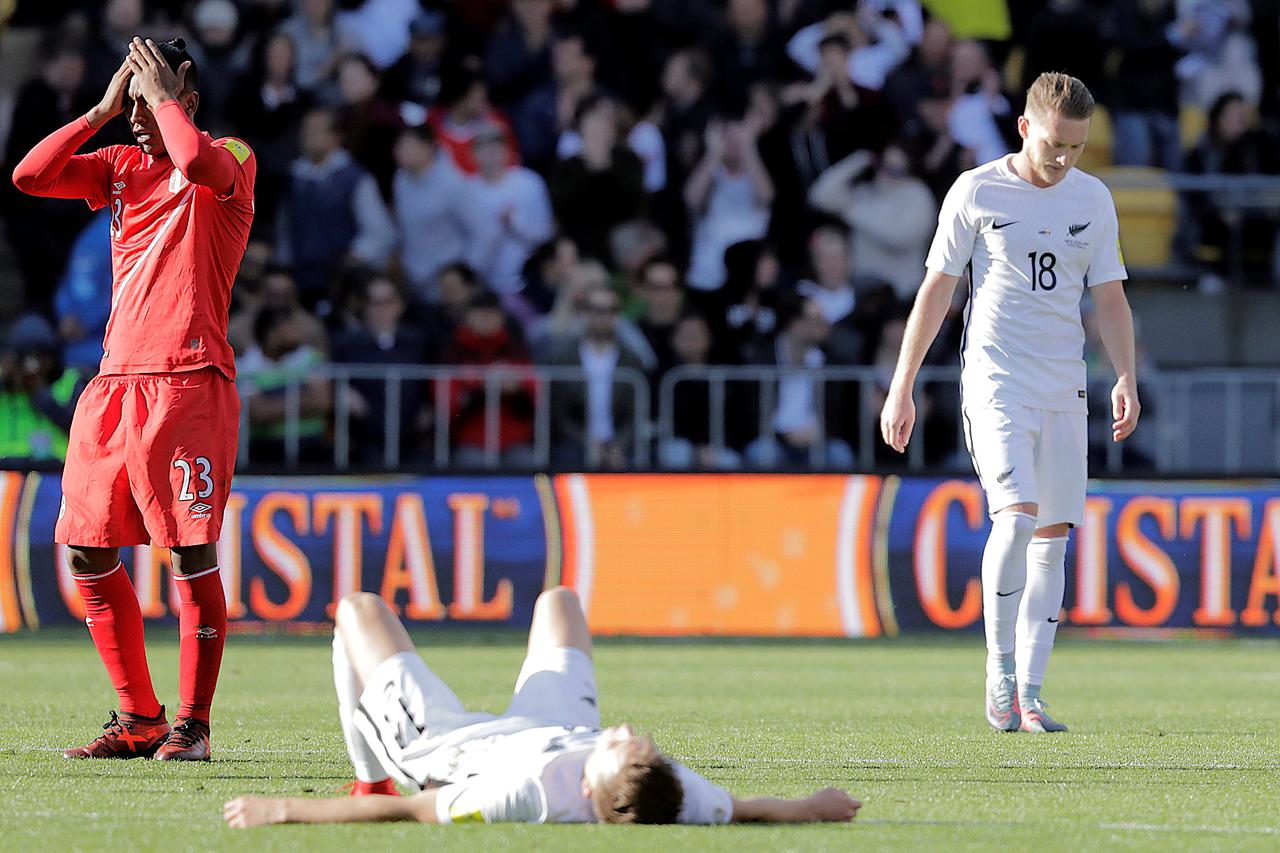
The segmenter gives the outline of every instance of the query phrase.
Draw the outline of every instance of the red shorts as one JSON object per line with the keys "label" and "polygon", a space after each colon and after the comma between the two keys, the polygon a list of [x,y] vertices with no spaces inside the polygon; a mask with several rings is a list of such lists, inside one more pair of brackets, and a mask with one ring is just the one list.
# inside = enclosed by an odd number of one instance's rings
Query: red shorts
{"label": "red shorts", "polygon": [[190,372],[99,376],[90,381],[79,399],[72,423],[62,481],[63,501],[55,531],[55,542],[79,547],[118,547],[149,543],[161,547],[199,545],[217,542],[232,480],[238,442],[240,403],[235,384],[213,367]]}

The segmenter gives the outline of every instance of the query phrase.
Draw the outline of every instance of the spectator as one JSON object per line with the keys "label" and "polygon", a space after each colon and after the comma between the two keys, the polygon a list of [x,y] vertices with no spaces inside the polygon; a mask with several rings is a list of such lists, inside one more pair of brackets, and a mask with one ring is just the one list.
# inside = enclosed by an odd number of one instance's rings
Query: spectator
{"label": "spectator", "polygon": [[[515,126],[521,153],[529,167],[545,171],[555,163],[558,139],[571,129],[580,103],[595,90],[596,59],[580,32],[569,30],[556,35],[550,48],[552,74],[550,79],[533,89],[518,102],[514,110]],[[547,0],[522,0],[527,4],[546,4]]]}
{"label": "spectator", "polygon": [[456,164],[466,174],[476,174],[479,170],[478,158],[474,149],[480,133],[497,129],[504,147],[504,163],[512,168],[520,164],[520,158],[515,136],[504,117],[490,105],[484,79],[463,68],[447,78],[438,105],[428,113],[428,122]]}
{"label": "spectator", "polygon": [[718,72],[717,79],[721,102],[729,101],[748,84],[760,80],[775,80],[782,77],[785,67],[785,42],[770,19],[768,4],[763,0],[728,0],[724,15],[724,24],[720,32],[712,39],[711,49],[714,65]]}
{"label": "spectator", "polygon": [[[85,206],[13,192],[11,185],[5,195],[5,220],[6,232],[21,272],[26,306],[45,311],[74,242],[92,216]],[[62,45],[55,48],[43,66],[40,75],[23,86],[17,95],[5,152],[5,161],[15,165],[46,135],[82,116],[96,101],[98,96],[85,88],[85,62],[72,45]]]}
{"label": "spectator", "polygon": [[776,254],[769,244],[758,240],[736,243],[725,251],[725,257],[728,274],[725,287],[727,309],[712,321],[715,361],[737,365],[748,359],[758,340],[772,336],[776,330],[775,308],[780,288],[781,267]]}
{"label": "spectator", "polygon": [[1112,93],[1113,162],[1121,166],[1153,166],[1173,171],[1180,168],[1182,159],[1179,129],[1178,81],[1174,70],[1181,53],[1170,40],[1169,33],[1175,19],[1173,0],[1123,0],[1116,11],[1114,41],[1121,56],[1109,89]]}
{"label": "spectator", "polygon": [[410,43],[409,29],[411,23],[422,11],[418,0],[363,0],[357,8],[339,14],[340,25],[345,32],[349,33],[354,42],[354,49],[369,58],[379,70],[391,66],[405,54]]}
{"label": "spectator", "polygon": [[950,136],[964,146],[973,150],[978,163],[990,162],[1008,153],[1011,148],[999,129],[1002,122],[1007,124],[1011,108],[1003,94],[1000,75],[991,64],[985,48],[977,41],[970,40],[957,43],[952,52],[952,103],[948,118]]}
{"label": "spectator", "polygon": [[872,3],[857,4],[856,12],[841,11],[830,15],[825,21],[813,24],[798,31],[787,44],[787,55],[810,74],[817,74],[822,63],[822,43],[838,33],[849,46],[844,62],[849,82],[868,91],[880,91],[889,75],[910,55],[911,47],[901,25],[875,8]]}
{"label": "spectator", "polygon": [[847,232],[836,225],[821,225],[812,232],[809,243],[812,278],[799,281],[796,290],[800,295],[815,302],[821,309],[824,320],[830,325],[838,324],[852,316],[856,302],[856,295],[852,280],[852,269]]}
{"label": "spectator", "polygon": [[[1188,207],[1199,235],[1197,254],[1209,264],[1210,274],[1200,283],[1204,289],[1212,291],[1221,289],[1221,281],[1213,277],[1233,272],[1235,263],[1240,262],[1246,270],[1254,272],[1270,270],[1277,230],[1276,219],[1266,211],[1254,212],[1234,207],[1212,193],[1197,192],[1187,194]],[[1276,174],[1280,169],[1276,140],[1258,125],[1253,107],[1238,93],[1227,93],[1219,97],[1209,112],[1207,129],[1201,141],[1187,154],[1185,170],[1191,174],[1226,175]],[[1232,232],[1237,231],[1239,258],[1232,258]]]}
{"label": "spectator", "polygon": [[619,368],[643,373],[644,366],[639,357],[618,338],[618,325],[621,303],[617,294],[603,286],[592,290],[586,298],[586,319],[584,335],[557,348],[546,363],[552,367],[573,367],[584,371],[584,380],[554,381],[552,392],[553,461],[560,468],[604,468],[616,470],[628,467],[636,438],[637,418],[648,415],[636,409],[634,389],[616,376]]}
{"label": "spectator", "polygon": [[741,119],[719,120],[710,123],[706,136],[706,152],[685,185],[685,203],[694,214],[695,222],[691,261],[687,277],[691,295],[700,306],[716,306],[719,301],[716,293],[725,282],[724,250],[729,246],[743,240],[763,238],[768,227],[769,208],[774,196],[774,184],[760,159],[753,128]]}
{"label": "spectator", "polygon": [[436,276],[444,266],[463,260],[472,238],[470,185],[447,155],[443,155],[434,133],[427,124],[402,130],[393,152],[398,167],[393,180],[393,203],[400,240],[399,255],[401,267],[409,282],[413,297],[419,302],[434,302],[436,298]]}
{"label": "spectator", "polygon": [[247,352],[255,343],[254,329],[259,313],[265,310],[284,311],[296,330],[302,342],[325,357],[329,351],[329,339],[324,326],[317,317],[302,306],[294,279],[288,270],[277,266],[266,270],[262,276],[255,304],[234,312],[228,327],[228,338],[238,356]]}
{"label": "spectator", "polygon": [[[90,92],[100,93],[105,91],[112,76],[119,67],[122,58],[128,54],[130,41],[144,30],[145,23],[143,0],[107,0],[103,5],[96,31],[84,53],[87,76],[87,87]],[[125,143],[132,141],[126,129],[117,129],[111,141]],[[103,142],[100,137],[94,141]]]}
{"label": "spectator", "polygon": [[[422,365],[430,361],[427,341],[422,331],[404,321],[406,302],[399,288],[389,278],[373,274],[365,281],[361,300],[363,307],[360,326],[337,336],[333,343],[333,362],[348,364]],[[351,434],[353,457],[359,462],[374,462],[382,458],[387,440],[387,382],[380,379],[355,378],[349,381],[347,394],[351,417]],[[399,383],[399,439],[401,460],[410,451],[419,433],[429,422],[427,383],[419,380],[407,380]]]}
{"label": "spectator", "polygon": [[913,162],[912,172],[920,177],[930,189],[936,202],[940,204],[949,188],[960,173],[977,165],[975,153],[956,140],[951,134],[951,113],[954,102],[949,95],[921,99],[918,106],[918,119],[909,123],[904,129],[904,142],[907,146]]}
{"label": "spectator", "polygon": [[918,117],[917,106],[921,99],[946,95],[950,88],[950,71],[953,40],[949,26],[942,18],[932,18],[923,25],[923,37],[909,58],[889,75],[882,90],[886,102],[890,106],[900,125],[905,125]]}
{"label": "spectator", "polygon": [[298,419],[296,429],[300,461],[319,462],[327,457],[327,421],[332,409],[331,389],[327,380],[315,376],[314,369],[324,363],[324,357],[319,351],[304,342],[304,334],[298,312],[272,307],[259,311],[254,321],[254,343],[238,361],[238,383],[248,411],[250,444],[250,457],[259,460],[284,460],[287,455],[288,416],[287,387],[293,385],[299,388]]}
{"label": "spectator", "polygon": [[[643,115],[644,111],[632,104],[615,102],[617,132],[618,138],[625,138],[627,148],[639,158],[642,164],[643,190],[650,194],[659,192],[666,186],[667,172],[665,143],[661,131],[655,124]],[[558,147],[558,156],[564,160],[582,153],[582,137],[576,128],[561,135]]]}
{"label": "spectator", "polygon": [[410,41],[408,52],[385,72],[382,78],[383,96],[393,103],[398,104],[407,124],[420,124],[426,120],[427,111],[436,104],[441,92],[444,72],[445,32],[445,15],[437,11],[422,11],[409,25]]}
{"label": "spectator", "polygon": [[584,255],[603,259],[608,257],[608,235],[613,226],[639,217],[644,200],[643,165],[635,154],[618,144],[617,110],[614,102],[606,97],[590,96],[579,104],[575,125],[581,139],[581,153],[562,162],[553,172],[550,183],[553,206],[561,228],[575,240]]}
{"label": "spectator", "polygon": [[778,333],[773,338],[762,341],[753,354],[753,363],[791,369],[781,375],[776,392],[776,406],[768,418],[769,433],[759,436],[747,446],[745,454],[750,465],[760,468],[788,467],[795,468],[821,467],[848,470],[855,462],[849,443],[837,436],[836,425],[846,411],[842,396],[836,392],[839,386],[829,383],[823,395],[826,411],[819,411],[815,381],[808,372],[837,361],[823,349],[831,330],[817,301],[793,295],[779,299],[777,311]]}
{"label": "spectator", "polygon": [[253,149],[258,165],[254,196],[256,225],[273,224],[280,198],[287,188],[290,165],[298,155],[298,139],[302,118],[312,105],[311,97],[295,84],[296,50],[292,39],[282,31],[263,39],[252,68],[238,80],[236,91],[229,106],[232,126]]}
{"label": "spectator", "polygon": [[[532,363],[527,345],[513,330],[498,298],[490,292],[482,291],[471,298],[462,321],[446,350],[444,361],[452,365],[530,367]],[[493,462],[504,468],[532,468],[534,464],[533,450],[535,397],[539,390],[530,373],[524,376],[505,376],[498,379],[494,390],[497,405]],[[455,466],[470,468],[491,467],[486,449],[487,417],[486,382],[481,379],[460,379],[449,384],[449,426],[453,452],[452,461]]]}
{"label": "spectator", "polygon": [[476,296],[485,289],[474,270],[463,262],[454,262],[441,269],[437,275],[438,301],[429,305],[416,307],[418,323],[424,330],[429,353],[434,363],[448,345],[462,321],[467,307]]}
{"label": "spectator", "polygon": [[28,313],[14,323],[0,352],[0,458],[8,461],[43,462],[65,459],[71,421],[77,399],[85,384],[79,371],[61,367],[57,337],[44,317]]}
{"label": "spectator", "polygon": [[[726,446],[717,447],[712,444],[711,423],[716,418],[723,420],[729,416],[728,408],[718,413],[712,413],[709,383],[705,381],[691,379],[676,383],[673,389],[673,434],[658,444],[659,466],[665,469],[686,470],[694,468],[708,470],[736,469],[742,463],[739,455]],[[677,365],[706,366],[712,346],[711,331],[705,319],[695,313],[681,317],[671,332],[671,349]]]}
{"label": "spectator", "polygon": [[623,223],[613,228],[609,235],[609,252],[615,272],[613,285],[623,298],[623,316],[635,318],[643,312],[642,271],[649,262],[667,252],[668,244],[665,234],[653,223],[647,220],[639,219]]}
{"label": "spectator", "polygon": [[[678,361],[672,338],[682,314],[683,290],[679,272],[676,267],[669,259],[659,257],[648,262],[642,267],[640,293],[644,311],[636,322],[656,357],[657,369],[655,375],[659,377]],[[708,350],[710,346],[710,331],[708,330]],[[705,327],[707,321],[699,318]],[[702,357],[704,362],[708,354],[704,353]]]}
{"label": "spectator", "polygon": [[786,265],[800,266],[805,239],[812,225],[806,198],[809,187],[833,162],[860,148],[880,149],[891,133],[892,116],[871,90],[859,88],[847,75],[852,43],[844,28],[837,26],[820,39],[819,60],[813,79],[785,87],[780,95],[784,110],[776,127],[762,138],[762,152],[777,189],[769,234]]}
{"label": "spectator", "polygon": [[1180,4],[1180,15],[1168,32],[1174,45],[1187,53],[1176,64],[1175,71],[1182,84],[1180,100],[1207,110],[1224,94],[1236,92],[1250,104],[1258,104],[1261,97],[1262,75],[1256,59],[1256,47],[1247,29],[1253,12],[1246,0],[1198,0]]}
{"label": "spectator", "polygon": [[[1024,39],[1024,54],[1020,90],[1025,92],[1042,72],[1061,72],[1080,78],[1093,92],[1103,92],[1103,68],[1108,46],[1104,41],[1103,28],[1105,21],[1095,8],[1086,8],[1082,0],[1051,0],[1031,18]],[[1124,81],[1123,87],[1133,86],[1137,81]]]}
{"label": "spectator", "polygon": [[356,160],[372,174],[385,197],[390,197],[392,177],[396,166],[393,154],[395,142],[404,126],[397,107],[379,95],[380,82],[378,71],[370,60],[362,54],[351,53],[343,57],[338,66],[338,82],[341,101],[339,119],[344,146]]}
{"label": "spectator", "polygon": [[336,103],[336,84],[334,78],[339,60],[343,55],[359,48],[355,34],[339,26],[335,19],[335,0],[298,0],[299,11],[281,25],[280,30],[292,40],[297,54],[295,83],[322,103]]}
{"label": "spectator", "polygon": [[77,239],[72,249],[66,271],[58,285],[54,300],[59,335],[63,344],[63,358],[68,367],[91,375],[96,373],[103,354],[103,342],[112,304],[112,288],[113,280],[110,243],[110,211],[105,209],[97,214]]}
{"label": "spectator", "polygon": [[550,238],[554,230],[551,204],[544,181],[533,171],[510,163],[505,131],[495,124],[475,129],[474,151],[479,173],[468,182],[474,213],[471,264],[494,291],[500,294],[518,292],[523,285],[520,272],[533,249]]}
{"label": "spectator", "polygon": [[325,311],[332,296],[334,270],[349,259],[380,269],[385,268],[395,244],[395,227],[373,179],[340,145],[336,116],[332,110],[316,109],[304,116],[301,135],[301,157],[293,165],[289,189],[281,207],[277,254],[279,261],[293,266],[303,303],[311,308],[325,302]]}
{"label": "spectator", "polygon": [[233,0],[199,0],[192,13],[194,37],[188,44],[188,50],[200,73],[200,111],[204,125],[214,137],[239,132],[229,121],[229,108],[236,83],[248,70],[252,60],[252,45],[238,38],[239,12]]}
{"label": "spectator", "polygon": [[809,202],[821,211],[843,218],[852,231],[852,255],[862,273],[889,282],[902,299],[912,299],[923,277],[924,261],[935,226],[938,209],[929,188],[920,180],[911,175],[909,159],[903,148],[895,144],[886,148],[878,157],[866,151],[855,152],[823,173],[809,191]]}
{"label": "spectator", "polygon": [[664,136],[664,147],[668,174],[665,190],[659,193],[655,203],[655,220],[664,223],[675,253],[682,257],[688,256],[688,210],[683,201],[683,188],[703,154],[703,137],[712,115],[712,104],[708,94],[711,84],[712,69],[710,57],[700,49],[689,48],[675,51],[664,65],[661,78],[662,99],[659,105],[660,123]]}
{"label": "spectator", "polygon": [[[590,298],[595,290],[608,287],[609,277],[607,269],[596,259],[585,259],[569,267],[552,309],[547,315],[531,325],[530,338],[536,358],[542,362],[557,350],[575,344],[587,331],[591,315]],[[634,322],[620,315],[615,325],[615,330],[624,347],[636,355],[647,370],[655,369],[658,362],[643,333]]]}
{"label": "spectator", "polygon": [[492,88],[494,100],[504,106],[513,106],[525,97],[530,91],[552,81],[551,41],[554,4],[551,0],[513,0],[509,16],[502,21],[489,40],[485,61],[486,75]]}

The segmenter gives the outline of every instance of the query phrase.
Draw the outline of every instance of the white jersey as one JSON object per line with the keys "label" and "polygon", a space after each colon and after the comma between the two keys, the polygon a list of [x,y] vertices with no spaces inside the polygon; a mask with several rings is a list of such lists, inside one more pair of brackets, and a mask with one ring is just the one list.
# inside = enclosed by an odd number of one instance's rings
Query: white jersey
{"label": "white jersey", "polygon": [[961,399],[967,408],[1013,403],[1054,411],[1087,412],[1086,370],[1083,358],[1084,334],[1079,307],[1084,287],[1128,278],[1118,243],[1118,223],[1111,193],[1098,178],[1073,168],[1055,187],[1038,188],[1013,173],[1008,155],[962,174],[948,192],[940,213],[938,227],[926,263],[927,269],[953,275],[969,274],[969,294],[962,347]]}
{"label": "white jersey", "polygon": [[[446,783],[437,793],[436,809],[439,822],[516,822],[539,823],[596,822],[592,806],[582,789],[584,767],[602,732],[599,728],[539,725],[510,732],[511,718],[497,720],[492,727],[474,726],[450,739],[451,743],[432,750],[430,778]],[[677,822],[685,824],[728,823],[732,816],[732,799],[729,793],[688,768],[672,762],[684,794]]]}

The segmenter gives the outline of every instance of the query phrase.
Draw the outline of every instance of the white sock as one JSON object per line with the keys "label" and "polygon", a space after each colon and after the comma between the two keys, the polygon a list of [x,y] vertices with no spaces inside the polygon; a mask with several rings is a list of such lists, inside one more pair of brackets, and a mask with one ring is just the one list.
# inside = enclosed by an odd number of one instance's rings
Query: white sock
{"label": "white sock", "polygon": [[995,680],[1014,671],[1015,634],[1017,627],[1019,607],[1027,577],[1027,548],[1035,529],[1036,519],[1029,514],[1018,512],[1003,512],[994,516],[991,533],[985,547],[982,562],[983,611],[987,648],[987,679]]}
{"label": "white sock", "polygon": [[1051,538],[1033,538],[1027,549],[1027,567],[1026,590],[1019,615],[1017,632],[1016,671],[1020,693],[1029,698],[1039,695],[1053,646],[1065,592],[1065,563],[1067,536]]}
{"label": "white sock", "polygon": [[359,701],[361,686],[357,675],[349,661],[341,638],[335,630],[333,645],[333,660],[335,689],[337,694],[340,722],[348,752],[358,779],[365,782],[377,782],[388,778],[388,774],[356,725],[353,718]]}

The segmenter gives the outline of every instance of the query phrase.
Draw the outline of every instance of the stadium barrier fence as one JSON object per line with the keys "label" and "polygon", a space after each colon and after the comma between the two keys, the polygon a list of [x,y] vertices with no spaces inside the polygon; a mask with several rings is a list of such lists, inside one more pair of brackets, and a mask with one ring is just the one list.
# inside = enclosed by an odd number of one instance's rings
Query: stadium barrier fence
{"label": "stadium barrier fence", "polygon": [[[1109,441],[1109,393],[1115,377],[1102,371],[1088,376],[1094,443],[1103,457],[1093,472],[1111,475],[1140,473],[1164,476],[1273,475],[1280,471],[1280,370],[1259,368],[1146,371],[1142,374],[1143,422],[1135,436],[1123,446]],[[352,409],[348,392],[351,381],[385,383],[380,471],[448,470],[454,460],[449,418],[436,416],[426,459],[404,460],[401,453],[402,389],[409,382],[429,383],[434,410],[446,412],[452,382],[483,382],[485,424],[484,471],[508,470],[499,456],[499,400],[503,382],[530,382],[534,388],[533,471],[553,468],[551,449],[559,430],[553,421],[551,399],[555,384],[586,382],[585,374],[578,368],[387,365],[325,365],[284,386],[285,412],[283,458],[266,460],[273,466],[296,471],[300,463],[301,382],[317,379],[334,383],[331,449],[332,468],[339,473],[352,470]],[[857,470],[874,470],[878,443],[878,413],[886,377],[878,368],[868,366],[798,369],[769,366],[683,366],[668,370],[657,384],[657,414],[652,418],[650,383],[640,371],[619,368],[616,385],[631,396],[631,410],[638,413],[628,458],[636,471],[660,468],[662,443],[677,439],[675,390],[681,383],[706,383],[711,446],[726,449],[734,413],[729,409],[730,387],[752,400],[755,433],[768,433],[779,382],[798,374],[813,382],[815,407],[820,412],[833,388],[848,386]],[[925,366],[921,371],[917,390],[929,393],[944,418],[920,418],[904,465],[911,473],[968,472],[957,388],[959,368]],[[251,474],[262,460],[250,452],[249,407],[243,405],[239,469]],[[953,449],[944,459],[927,459],[925,449],[942,433],[941,442]],[[816,468],[824,465],[822,440],[812,443],[810,461]],[[593,449],[588,442],[583,447],[590,468]],[[588,420],[593,396],[586,395]],[[1139,462],[1125,453],[1138,450]]]}

